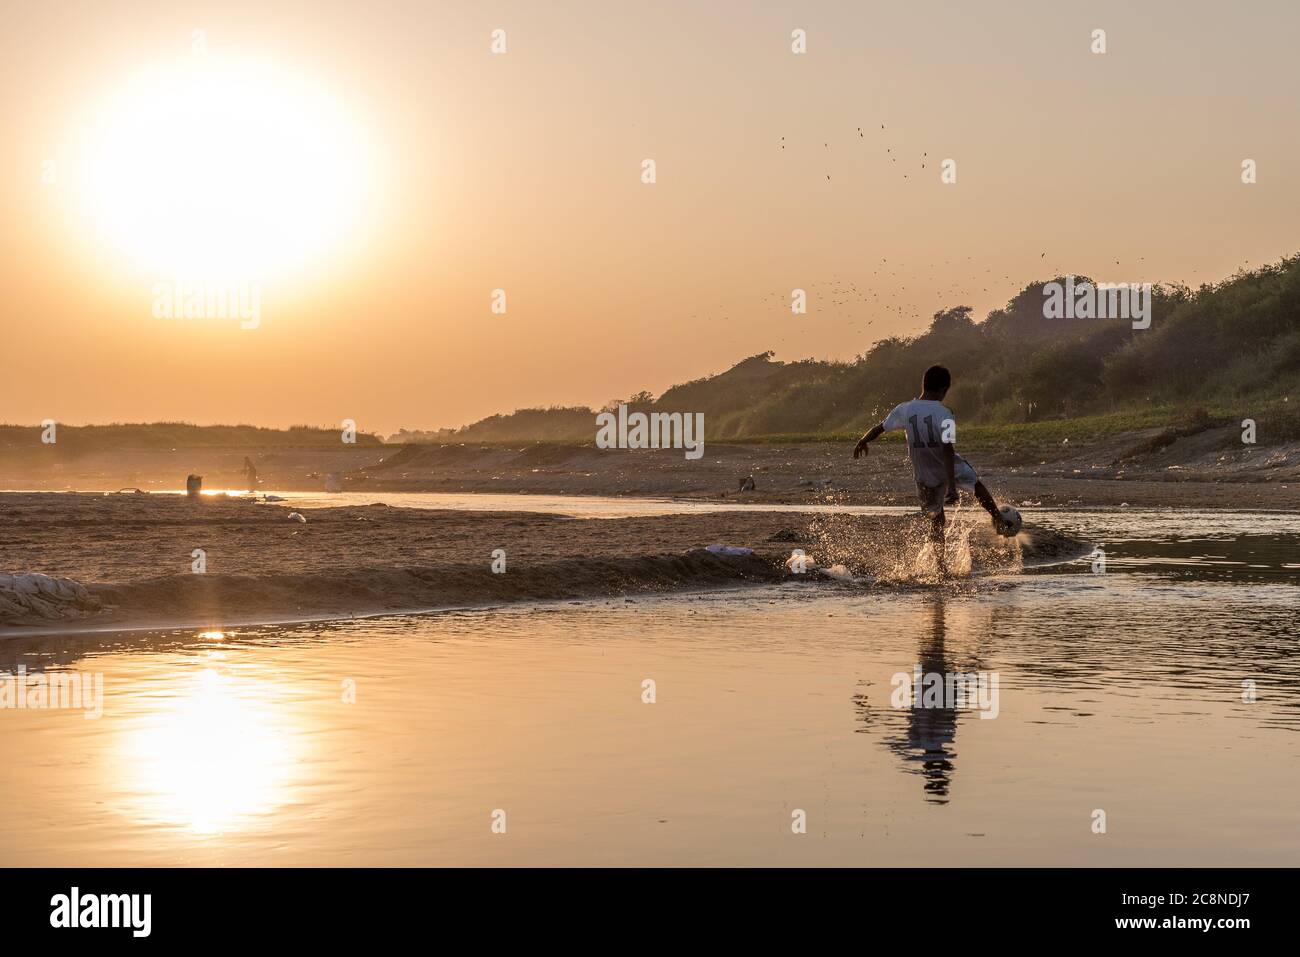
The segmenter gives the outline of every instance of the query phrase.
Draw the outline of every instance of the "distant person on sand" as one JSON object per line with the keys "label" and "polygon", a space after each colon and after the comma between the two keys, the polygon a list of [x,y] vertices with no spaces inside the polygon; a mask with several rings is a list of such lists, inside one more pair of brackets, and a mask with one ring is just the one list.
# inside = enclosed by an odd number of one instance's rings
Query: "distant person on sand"
{"label": "distant person on sand", "polygon": [[996,503],[967,460],[955,452],[955,415],[942,403],[951,385],[951,375],[945,367],[936,365],[926,369],[923,378],[923,390],[920,396],[896,406],[883,421],[865,434],[854,447],[853,457],[866,456],[869,444],[885,431],[905,431],[922,513],[931,517],[931,536],[935,546],[940,573],[944,573],[943,543],[946,520],[944,506],[957,504],[960,488],[973,492],[980,503],[991,514],[995,531],[1004,534],[1008,526]]}
{"label": "distant person on sand", "polygon": [[247,490],[251,492],[257,491],[258,483],[258,478],[257,471],[250,458],[245,456],[243,470],[245,474],[247,483]]}

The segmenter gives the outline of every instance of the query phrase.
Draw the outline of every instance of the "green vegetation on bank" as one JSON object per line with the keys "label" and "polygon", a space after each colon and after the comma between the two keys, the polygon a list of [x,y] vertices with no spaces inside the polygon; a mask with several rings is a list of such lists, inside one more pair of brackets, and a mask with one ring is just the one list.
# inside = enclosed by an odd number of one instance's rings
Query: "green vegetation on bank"
{"label": "green vegetation on bank", "polygon": [[[1151,429],[1190,434],[1208,428],[1237,425],[1246,417],[1256,419],[1259,443],[1268,444],[1300,440],[1300,406],[1276,398],[1245,403],[1213,403],[1208,407],[1187,408],[1169,404],[1128,411],[1026,422],[961,424],[960,444],[963,449],[1014,452],[1054,450],[1065,444],[1087,444],[1125,433]],[[855,430],[830,433],[793,433],[734,439],[714,439],[714,444],[792,444],[822,442],[856,442],[861,433]],[[877,443],[903,442],[902,435],[886,433]]]}
{"label": "green vegetation on bank", "polygon": [[[623,401],[640,412],[704,412],[706,436],[711,441],[802,441],[853,437],[881,419],[894,404],[917,393],[922,370],[935,362],[949,366],[955,381],[947,402],[961,422],[963,445],[1050,444],[1069,438],[1084,441],[1128,430],[1155,427],[1181,428],[1192,418],[1228,421],[1251,417],[1260,422],[1261,441],[1300,438],[1294,407],[1300,400],[1300,255],[1196,289],[1159,286],[1152,289],[1150,328],[1135,329],[1127,319],[1044,318],[1045,282],[1034,283],[979,322],[964,305],[941,311],[921,335],[881,340],[852,362],[774,361],[770,352],[749,357],[723,373],[668,388],[658,399],[643,391]],[[594,435],[594,409],[571,408],[525,409],[437,433],[400,433],[389,440],[453,442],[591,442]],[[834,322],[834,317],[811,315],[802,322]]]}

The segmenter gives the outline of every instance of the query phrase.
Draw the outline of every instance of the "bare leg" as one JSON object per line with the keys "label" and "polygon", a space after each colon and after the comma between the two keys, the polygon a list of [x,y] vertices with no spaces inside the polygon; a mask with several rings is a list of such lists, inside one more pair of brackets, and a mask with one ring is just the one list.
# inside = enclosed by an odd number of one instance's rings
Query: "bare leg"
{"label": "bare leg", "polygon": [[931,538],[936,558],[939,575],[944,578],[947,574],[946,561],[944,551],[944,537],[946,522],[946,514],[941,511],[931,517]]}
{"label": "bare leg", "polygon": [[978,481],[974,487],[975,494],[983,507],[990,513],[995,530],[1000,534],[1005,534],[1008,529],[1007,521],[1003,518],[995,501],[982,483]]}
{"label": "bare leg", "polygon": [[1000,515],[998,506],[982,482],[976,482],[974,486],[974,492],[981,505],[993,516],[997,519]]}

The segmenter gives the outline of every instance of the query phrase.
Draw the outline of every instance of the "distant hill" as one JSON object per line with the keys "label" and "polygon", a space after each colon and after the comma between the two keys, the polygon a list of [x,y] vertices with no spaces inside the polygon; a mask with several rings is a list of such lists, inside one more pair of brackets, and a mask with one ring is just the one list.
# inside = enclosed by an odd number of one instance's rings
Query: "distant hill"
{"label": "distant hill", "polygon": [[[296,426],[285,429],[271,429],[247,425],[225,426],[204,426],[175,422],[78,426],[57,424],[54,448],[61,453],[81,454],[99,451],[236,448],[276,447],[338,448],[342,446],[340,429]],[[31,453],[43,449],[40,426],[0,425],[0,451]],[[357,433],[356,446],[380,446],[382,440],[374,435]]]}
{"label": "distant hill", "polygon": [[[948,403],[966,423],[1028,422],[1175,407],[1191,411],[1254,400],[1270,405],[1292,396],[1300,404],[1300,255],[1193,290],[1179,286],[1153,288],[1150,328],[1135,330],[1127,319],[1044,318],[1045,281],[1028,285],[1004,306],[977,322],[965,305],[940,311],[921,335],[883,339],[852,362],[774,361],[771,352],[752,356],[720,374],[673,386],[657,399],[643,391],[624,402],[644,411],[704,412],[706,435],[712,439],[750,439],[781,435],[841,435],[866,430],[898,402],[917,393],[923,368],[944,363],[955,376]],[[409,441],[593,441],[595,410],[580,408],[533,409],[490,417],[458,429],[389,437]],[[811,317],[797,321],[812,323],[834,321]]]}
{"label": "distant hill", "polygon": [[468,440],[485,442],[514,441],[524,437],[534,441],[557,442],[581,441],[594,435],[594,411],[584,407],[553,407],[545,408],[522,409],[510,414],[495,414],[462,429],[442,429],[435,431],[410,431],[403,429],[387,438],[388,443],[456,443]]}

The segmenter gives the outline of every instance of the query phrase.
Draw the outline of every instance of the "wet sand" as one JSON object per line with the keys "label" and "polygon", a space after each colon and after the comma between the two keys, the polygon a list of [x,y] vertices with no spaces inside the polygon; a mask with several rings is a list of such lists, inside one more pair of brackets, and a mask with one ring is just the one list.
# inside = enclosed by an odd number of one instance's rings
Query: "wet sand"
{"label": "wet sand", "polygon": [[[122,494],[0,493],[0,570],[10,574],[34,572],[83,584],[93,599],[44,616],[0,605],[0,635],[22,629],[109,629],[129,627],[215,626],[564,599],[622,596],[780,581],[792,575],[785,564],[794,548],[804,548],[813,563],[845,562],[858,575],[887,576],[920,547],[915,520],[901,516],[822,516],[777,512],[733,512],[612,519],[569,519],[535,513],[440,510],[371,506],[297,509],[307,522],[290,519],[294,507],[242,498]],[[1025,534],[1017,544],[995,539],[981,520],[970,535],[977,566],[987,571],[1077,556],[1084,546],[1054,533]],[[753,555],[729,556],[704,551],[712,543],[753,549]],[[494,551],[504,549],[505,573],[493,573]],[[199,548],[205,571],[193,571]]]}

